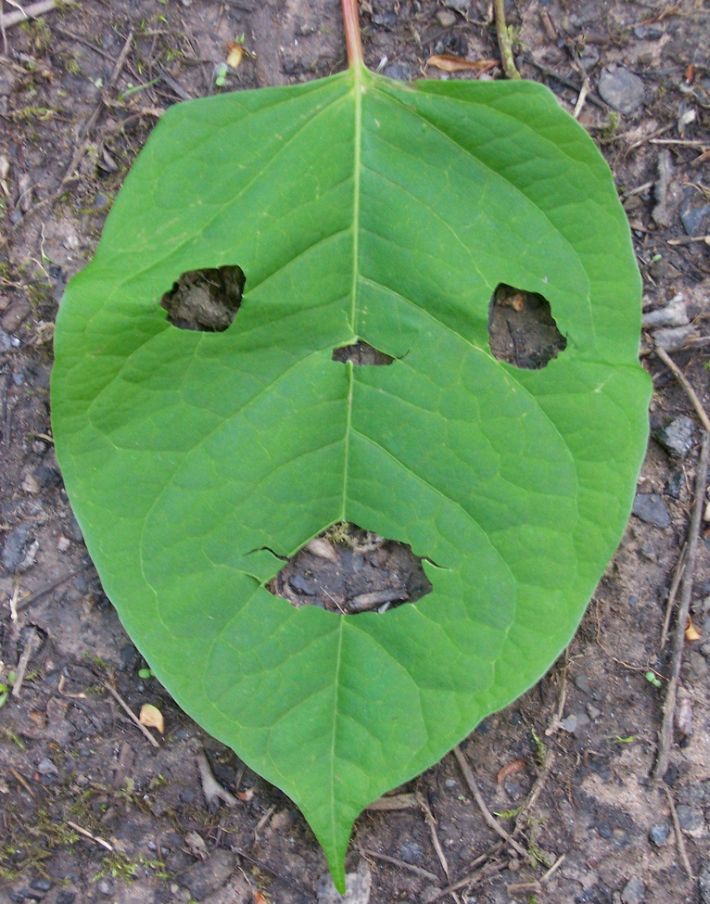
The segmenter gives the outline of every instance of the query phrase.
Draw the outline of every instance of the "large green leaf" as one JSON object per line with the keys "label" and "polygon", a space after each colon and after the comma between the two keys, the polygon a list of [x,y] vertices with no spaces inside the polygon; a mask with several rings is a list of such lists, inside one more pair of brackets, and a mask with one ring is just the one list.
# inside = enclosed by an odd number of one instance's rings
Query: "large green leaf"
{"label": "large green leaf", "polygon": [[[607,167],[590,140],[544,88],[531,83],[393,82],[354,65],[348,72],[308,84],[223,95],[176,106],[162,118],[116,201],[94,261],[70,283],[58,320],[53,395],[56,447],[70,497],[105,588],[133,639],[180,706],[298,804],[321,842],[338,881],[353,821],[367,803],[436,761],[487,714],[507,704],[539,678],[568,642],[624,526],[646,437],[647,379],[638,364],[639,283],[626,223]],[[313,607],[296,608],[264,589],[282,564],[267,548],[289,556],[329,525],[342,519],[409,544],[427,563],[432,593],[384,614],[338,615]],[[495,359],[488,347],[488,301],[500,282],[547,297],[568,346],[543,369],[526,371]],[[230,264],[242,266],[248,280],[241,310],[226,333],[189,332],[172,326],[158,302],[182,272]],[[331,351],[360,338],[396,358],[389,368],[334,363]]]}

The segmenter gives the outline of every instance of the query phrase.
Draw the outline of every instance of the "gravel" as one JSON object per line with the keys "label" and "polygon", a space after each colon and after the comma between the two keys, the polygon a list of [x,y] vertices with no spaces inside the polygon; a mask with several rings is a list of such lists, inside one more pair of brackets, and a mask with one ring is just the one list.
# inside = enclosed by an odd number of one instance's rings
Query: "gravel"
{"label": "gravel", "polygon": [[686,457],[693,447],[696,433],[695,423],[690,417],[683,415],[676,418],[669,424],[656,432],[656,437],[660,444],[670,453],[680,458]]}

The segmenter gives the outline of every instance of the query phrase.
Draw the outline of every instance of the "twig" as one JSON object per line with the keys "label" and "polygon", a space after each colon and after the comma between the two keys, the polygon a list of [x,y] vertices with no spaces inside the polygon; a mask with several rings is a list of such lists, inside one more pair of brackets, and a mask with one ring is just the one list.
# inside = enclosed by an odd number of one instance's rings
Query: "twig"
{"label": "twig", "polygon": [[667,139],[652,138],[654,139],[649,139],[649,143],[665,145],[672,145],[690,147],[698,147],[702,148],[707,147],[708,141],[694,140]]}
{"label": "twig", "polygon": [[508,862],[502,862],[500,863],[492,863],[482,867],[474,872],[470,872],[461,879],[451,884],[430,899],[432,902],[441,899],[452,892],[465,887],[470,887],[480,883],[491,876],[508,868]]}
{"label": "twig", "polygon": [[673,641],[670,679],[668,683],[663,709],[663,720],[659,740],[658,755],[654,770],[653,776],[656,781],[661,781],[669,765],[677,693],[688,617],[693,584],[694,569],[697,552],[699,532],[704,500],[710,450],[710,433],[705,433],[697,466],[695,488],[695,499],[688,532],[686,565],[681,587],[680,604],[676,619]]}
{"label": "twig", "polygon": [[360,848],[361,852],[364,856],[385,862],[406,870],[425,878],[429,881],[438,885],[440,881],[439,877],[425,869],[388,855],[379,853],[367,848]]}
{"label": "twig", "polygon": [[578,120],[590,89],[590,83],[589,78],[585,75],[573,112],[573,118]]}
{"label": "twig", "polygon": [[525,848],[521,845],[506,832],[490,812],[483,798],[472,771],[465,757],[460,748],[456,746],[453,751],[464,778],[488,826],[519,854],[527,861],[529,859],[529,855]]}
{"label": "twig", "polygon": [[112,853],[114,849],[111,844],[102,838],[93,834],[73,821],[67,820],[66,822],[68,826],[75,830],[77,833],[103,847]]}
{"label": "twig", "polygon": [[[425,820],[429,829],[434,849],[447,881],[450,881],[450,874],[449,865],[440,842],[436,828],[436,821],[432,812],[427,802],[421,792],[416,792],[416,798]],[[458,896],[452,890],[451,895],[456,902],[460,902]]]}
{"label": "twig", "polygon": [[403,793],[394,795],[384,796],[372,802],[366,809],[369,811],[397,811],[407,809],[414,809],[418,806],[416,795],[412,793]]}
{"label": "twig", "polygon": [[660,649],[662,650],[666,643],[671,616],[675,602],[676,595],[685,569],[687,549],[687,543],[684,543],[678,559],[669,591],[666,605],[666,609],[660,639]]}
{"label": "twig", "polygon": [[664,785],[663,787],[668,803],[675,834],[677,846],[681,861],[689,878],[694,881],[695,877],[692,870],[687,853],[681,827],[678,818],[674,800],[668,788]]}
{"label": "twig", "polygon": [[505,16],[505,0],[495,0],[494,4],[497,38],[502,60],[503,69],[507,78],[515,80],[521,79],[520,74],[516,67],[512,48],[512,44]]}
{"label": "twig", "polygon": [[19,8],[17,12],[3,13],[0,9],[0,19],[2,20],[3,28],[9,28],[26,21],[31,18],[36,18],[44,14],[53,10],[57,5],[56,0],[42,0],[23,8]]}
{"label": "twig", "polygon": [[155,738],[141,722],[128,705],[113,687],[108,682],[104,682],[104,687],[119,704],[134,723],[155,748],[160,749],[160,745]]}
{"label": "twig", "polygon": [[685,391],[699,418],[706,432],[710,434],[710,419],[695,391],[683,373],[663,348],[656,346],[655,352],[658,357],[672,372]]}
{"label": "twig", "polygon": [[[562,75],[540,63],[530,54],[523,54],[522,59],[527,63],[534,67],[544,75],[555,80],[565,87],[573,91],[579,95],[582,87],[574,81]],[[595,94],[590,91],[585,99],[600,109],[606,112],[610,108]]]}
{"label": "twig", "polygon": [[669,239],[667,240],[667,244],[674,246],[687,245],[701,242],[702,243],[710,245],[710,235],[703,235],[701,236],[691,236]]}
{"label": "twig", "polygon": [[208,760],[204,751],[200,751],[196,757],[196,761],[198,768],[203,791],[208,807],[214,806],[216,801],[220,800],[230,807],[237,805],[237,799],[227,790],[218,783],[213,774]]}
{"label": "twig", "polygon": [[77,569],[66,574],[17,603],[16,610],[19,611],[24,610],[75,576],[89,569],[92,566],[86,566]]}
{"label": "twig", "polygon": [[29,628],[30,633],[19,660],[16,670],[16,675],[11,693],[14,698],[19,697],[29,661],[32,656],[40,645],[40,639],[38,633],[34,628]]}

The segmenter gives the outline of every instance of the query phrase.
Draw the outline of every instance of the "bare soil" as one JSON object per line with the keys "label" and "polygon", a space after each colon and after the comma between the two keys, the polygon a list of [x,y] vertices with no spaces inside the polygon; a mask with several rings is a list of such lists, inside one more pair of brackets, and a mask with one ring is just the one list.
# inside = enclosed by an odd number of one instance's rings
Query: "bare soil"
{"label": "bare soil", "polygon": [[[0,714],[0,902],[179,902],[304,904],[326,900],[323,857],[296,807],[188,719],[149,675],[103,593],[66,499],[53,453],[48,404],[52,325],[65,282],[89,260],[117,190],[161,111],[181,99],[227,90],[309,80],[343,68],[344,52],[338,0],[90,0],[53,10],[33,22],[5,27],[0,37],[0,675],[8,690]],[[435,901],[450,882],[469,879],[441,899],[480,904],[608,904],[710,903],[710,769],[707,689],[710,648],[710,539],[703,521],[681,677],[677,727],[663,786],[651,782],[671,653],[661,636],[669,590],[687,537],[701,429],[686,394],[654,353],[643,358],[654,379],[652,433],[633,517],[571,647],[537,687],[480,726],[461,747],[487,806],[509,832],[516,826],[522,854],[503,844],[487,823],[453,754],[397,793],[386,809],[370,809],[358,821],[347,865],[361,877],[349,900],[382,904]],[[523,76],[546,82],[570,111],[587,92],[578,114],[609,160],[630,221],[644,282],[645,348],[663,341],[708,408],[707,234],[710,215],[706,174],[709,75],[703,55],[709,25],[702,1],[515,0],[507,5]],[[487,60],[498,56],[488,1],[371,0],[362,3],[366,62],[395,78],[448,77],[425,62],[433,53]],[[152,743],[129,718],[118,697],[135,713],[151,702],[165,717],[165,733]],[[215,83],[232,43],[242,34],[248,52],[221,88]],[[19,3],[1,0],[5,16],[17,13]],[[203,750],[217,787],[204,769]]]}

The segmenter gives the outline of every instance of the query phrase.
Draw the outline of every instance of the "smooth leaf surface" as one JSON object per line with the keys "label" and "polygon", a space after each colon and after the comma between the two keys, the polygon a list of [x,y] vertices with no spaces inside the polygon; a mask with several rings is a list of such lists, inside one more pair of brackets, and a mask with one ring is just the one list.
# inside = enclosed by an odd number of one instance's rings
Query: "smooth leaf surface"
{"label": "smooth leaf surface", "polygon": [[[185,710],[297,803],[317,835],[338,879],[354,818],[370,801],[434,763],[489,713],[507,704],[538,679],[568,642],[624,527],[645,442],[649,384],[637,362],[640,287],[626,223],[606,165],[587,136],[544,88],[530,83],[393,82],[358,67],[306,85],[229,94],[180,105],[164,114],[113,208],[95,259],[69,286],[58,320],[53,395],[56,446],[71,500],[107,593],[152,669]],[[296,609],[264,588],[282,564],[267,548],[290,556],[327,526],[342,519],[410,545],[426,562],[432,593],[383,615],[340,616],[311,606]],[[567,348],[541,370],[522,370],[494,359],[488,347],[488,303],[499,282],[546,296]],[[238,264],[247,276],[242,308],[226,333],[189,332],[172,327],[158,302],[182,272]],[[396,359],[388,368],[334,363],[332,350],[361,338]]]}

